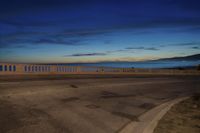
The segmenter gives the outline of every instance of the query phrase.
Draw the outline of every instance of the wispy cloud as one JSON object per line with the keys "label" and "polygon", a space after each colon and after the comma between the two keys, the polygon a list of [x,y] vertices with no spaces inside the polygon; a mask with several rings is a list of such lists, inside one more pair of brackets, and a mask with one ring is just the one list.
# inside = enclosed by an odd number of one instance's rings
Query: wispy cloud
{"label": "wispy cloud", "polygon": [[160,47],[164,47],[173,46],[195,46],[200,45],[200,42],[184,42],[180,43],[176,43],[166,44],[160,45]]}
{"label": "wispy cloud", "polygon": [[193,49],[200,49],[200,47],[194,46],[195,47],[190,47]]}
{"label": "wispy cloud", "polygon": [[159,49],[152,47],[146,47],[148,48],[142,47],[127,47],[127,48],[115,50],[110,50],[100,53],[79,53],[68,55],[64,55],[64,57],[73,57],[88,56],[102,56],[109,55],[115,53],[117,53],[120,52],[118,53],[123,52],[131,52],[131,53],[135,52],[131,50],[159,50]]}
{"label": "wispy cloud", "polygon": [[171,45],[182,46],[186,46],[199,45],[200,43],[200,42],[186,42],[184,43],[179,43],[173,44]]}
{"label": "wispy cloud", "polygon": [[67,45],[65,46],[71,45],[75,46],[78,45],[82,45],[86,44],[86,40],[85,38],[75,37],[71,37],[61,36],[63,35],[61,33],[56,33],[52,34],[53,33],[39,32],[17,32],[8,34],[0,35],[0,48],[25,48],[30,46],[34,46],[37,47],[40,45]]}
{"label": "wispy cloud", "polygon": [[40,39],[38,40],[32,41],[33,44],[38,44],[39,45],[43,44],[47,44],[62,45],[75,45],[79,44],[80,40],[76,39],[70,39],[66,40],[60,39]]}
{"label": "wispy cloud", "polygon": [[153,47],[128,47],[125,49],[134,50],[152,50],[155,51],[160,49]]}
{"label": "wispy cloud", "polygon": [[105,52],[108,53],[110,53],[108,54],[119,52],[126,52],[130,50],[127,49],[120,49],[116,50],[110,50]]}
{"label": "wispy cloud", "polygon": [[78,53],[76,54],[66,55],[63,57],[74,57],[87,56],[104,56],[108,54],[106,53]]}

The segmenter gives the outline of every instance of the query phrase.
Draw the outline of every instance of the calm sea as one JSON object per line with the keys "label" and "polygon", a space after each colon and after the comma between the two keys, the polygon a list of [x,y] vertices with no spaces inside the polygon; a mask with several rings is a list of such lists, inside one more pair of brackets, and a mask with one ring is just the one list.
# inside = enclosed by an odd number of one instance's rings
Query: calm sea
{"label": "calm sea", "polygon": [[136,62],[108,62],[92,63],[77,63],[63,64],[59,64],[62,65],[79,66],[97,66],[114,67],[119,67],[132,68],[130,67],[139,68],[170,68],[179,67],[183,67],[198,66],[196,65],[200,64],[200,60],[196,61],[152,61]]}

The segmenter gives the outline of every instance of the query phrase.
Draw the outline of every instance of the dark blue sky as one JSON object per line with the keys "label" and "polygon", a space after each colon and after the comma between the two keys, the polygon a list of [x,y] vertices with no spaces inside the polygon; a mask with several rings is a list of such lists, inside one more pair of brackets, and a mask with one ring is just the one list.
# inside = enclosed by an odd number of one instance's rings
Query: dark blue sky
{"label": "dark blue sky", "polygon": [[0,61],[3,62],[87,62],[110,61],[135,61],[155,59],[169,57],[190,55],[200,53],[200,0],[1,0],[0,5]]}

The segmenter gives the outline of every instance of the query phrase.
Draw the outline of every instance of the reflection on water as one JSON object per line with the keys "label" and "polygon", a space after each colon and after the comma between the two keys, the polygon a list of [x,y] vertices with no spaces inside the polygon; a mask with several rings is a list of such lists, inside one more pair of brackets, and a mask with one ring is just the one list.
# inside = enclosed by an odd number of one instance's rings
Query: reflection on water
{"label": "reflection on water", "polygon": [[136,62],[109,62],[93,63],[78,63],[66,64],[62,64],[62,65],[79,66],[97,66],[114,67],[127,67],[131,68],[129,67],[140,68],[167,68],[178,67],[182,67],[195,66],[199,64],[200,64],[200,60],[196,61],[152,61]]}

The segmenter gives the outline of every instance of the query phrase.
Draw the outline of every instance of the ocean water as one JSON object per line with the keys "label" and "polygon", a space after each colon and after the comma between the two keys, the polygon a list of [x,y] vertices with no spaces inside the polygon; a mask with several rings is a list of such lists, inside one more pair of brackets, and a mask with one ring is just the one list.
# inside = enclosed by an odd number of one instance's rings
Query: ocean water
{"label": "ocean water", "polygon": [[92,63],[77,63],[63,64],[60,65],[80,66],[97,66],[112,67],[116,67],[133,68],[131,67],[138,68],[170,68],[179,67],[183,67],[198,66],[196,65],[200,64],[200,60],[196,61],[151,61],[135,62],[108,62]]}

